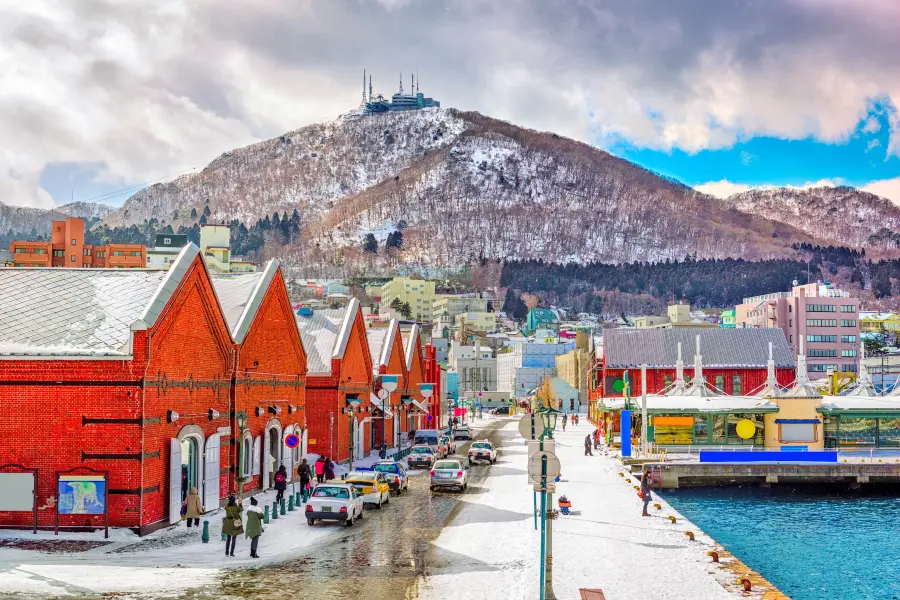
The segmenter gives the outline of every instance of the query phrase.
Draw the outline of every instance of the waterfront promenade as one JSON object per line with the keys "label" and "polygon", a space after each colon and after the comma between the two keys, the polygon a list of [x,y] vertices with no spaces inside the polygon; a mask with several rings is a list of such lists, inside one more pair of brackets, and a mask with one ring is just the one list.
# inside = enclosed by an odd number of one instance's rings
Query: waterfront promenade
{"label": "waterfront promenade", "polygon": [[[652,502],[661,504],[661,510],[651,509],[652,517],[641,517],[641,502],[633,488],[634,481],[618,475],[625,471],[618,459],[595,450],[593,458],[583,456],[583,439],[595,428],[584,418],[579,426],[556,431],[556,452],[562,464],[562,480],[557,486],[554,502],[564,493],[573,504],[571,516],[560,516],[553,524],[554,589],[557,599],[579,598],[580,588],[600,588],[609,600],[729,600],[737,597],[784,598],[781,594],[765,594],[758,576],[751,575],[755,592],[746,596],[738,581],[749,569],[722,552],[722,563],[714,564],[706,552],[722,548],[658,497]],[[465,508],[434,542],[442,554],[464,554],[475,564],[494,563],[494,569],[475,569],[461,574],[458,568],[437,569],[420,582],[419,599],[445,599],[446,589],[454,589],[454,597],[474,599],[537,598],[539,539],[531,518],[532,494],[526,482],[527,451],[512,419],[503,428],[505,442],[499,460],[485,484],[486,492],[465,497]],[[504,518],[485,518],[502,507]],[[695,533],[693,542],[684,533],[688,531]],[[674,525],[667,517],[676,516]],[[466,583],[460,588],[460,576]]]}

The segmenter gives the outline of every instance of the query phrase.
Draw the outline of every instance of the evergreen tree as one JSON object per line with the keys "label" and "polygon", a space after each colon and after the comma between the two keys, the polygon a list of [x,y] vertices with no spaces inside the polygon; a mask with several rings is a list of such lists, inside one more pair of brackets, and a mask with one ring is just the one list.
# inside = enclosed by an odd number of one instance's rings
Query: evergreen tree
{"label": "evergreen tree", "polygon": [[373,233],[368,233],[365,237],[364,245],[363,246],[364,252],[369,253],[376,254],[378,247],[378,243]]}
{"label": "evergreen tree", "polygon": [[207,224],[207,214],[206,216],[205,214],[201,216],[199,220],[199,224],[202,226]]}
{"label": "evergreen tree", "polygon": [[197,212],[196,208],[192,208],[191,210],[190,217],[192,220],[196,220],[197,218]]}
{"label": "evergreen tree", "polygon": [[207,217],[211,216],[211,211],[208,205],[206,205],[203,210],[203,216]]}

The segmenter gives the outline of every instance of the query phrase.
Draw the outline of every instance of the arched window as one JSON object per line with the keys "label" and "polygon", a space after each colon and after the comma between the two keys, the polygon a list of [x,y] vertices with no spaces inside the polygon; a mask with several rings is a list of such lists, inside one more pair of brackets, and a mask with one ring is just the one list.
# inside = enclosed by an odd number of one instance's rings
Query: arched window
{"label": "arched window", "polygon": [[243,459],[242,477],[246,478],[250,476],[251,472],[252,458],[252,442],[251,437],[248,436],[243,439],[242,461]]}

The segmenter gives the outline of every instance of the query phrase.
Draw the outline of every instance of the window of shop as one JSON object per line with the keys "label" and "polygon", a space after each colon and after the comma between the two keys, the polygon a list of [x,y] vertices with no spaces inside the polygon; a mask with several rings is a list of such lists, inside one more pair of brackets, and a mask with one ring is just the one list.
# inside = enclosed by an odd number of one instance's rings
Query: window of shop
{"label": "window of shop", "polygon": [[712,437],[711,442],[714,444],[725,444],[727,440],[727,415],[711,415],[712,423]]}
{"label": "window of shop", "polygon": [[742,375],[732,375],[732,390],[731,395],[742,395]]}
{"label": "window of shop", "polygon": [[715,390],[725,394],[725,376],[722,374],[716,374],[714,380],[714,387],[717,389]]}
{"label": "window of shop", "polygon": [[708,415],[699,415],[694,418],[694,443],[708,443]]}
{"label": "window of shop", "polygon": [[780,431],[780,442],[816,442],[816,424],[814,423],[779,423]]}

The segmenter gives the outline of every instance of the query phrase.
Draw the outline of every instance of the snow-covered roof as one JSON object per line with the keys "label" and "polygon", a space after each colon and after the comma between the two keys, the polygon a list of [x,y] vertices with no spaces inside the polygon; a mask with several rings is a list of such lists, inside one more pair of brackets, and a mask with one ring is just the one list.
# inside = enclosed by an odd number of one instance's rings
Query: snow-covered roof
{"label": "snow-covered roof", "polygon": [[407,371],[411,370],[412,366],[413,357],[415,353],[415,344],[417,344],[420,336],[419,333],[419,327],[416,323],[405,335],[401,334],[401,336],[404,342],[404,348]]}
{"label": "snow-covered roof", "polygon": [[235,342],[242,342],[277,271],[278,265],[277,261],[271,259],[262,272],[235,274],[215,274],[211,275],[214,288],[230,331]]}
{"label": "snow-covered roof", "polygon": [[134,269],[0,268],[0,356],[119,357],[131,355],[131,331],[145,329],[154,325],[199,250],[192,243],[182,249],[169,271]]}
{"label": "snow-covered roof", "polygon": [[[379,366],[382,362],[383,351],[389,342],[389,334],[391,327],[371,327],[366,330],[367,339],[374,370],[377,372]],[[390,323],[396,323],[393,318]]]}
{"label": "snow-covered roof", "polygon": [[[693,395],[667,396],[647,395],[647,410],[659,413],[673,412],[715,412],[724,413],[745,411],[750,412],[776,412],[778,408],[775,404],[760,398],[755,397],[722,395],[705,397]],[[624,408],[625,398],[611,398],[602,400],[607,409],[618,410]],[[641,404],[641,397],[631,398],[631,403],[637,411]]]}
{"label": "snow-covered roof", "polygon": [[296,315],[296,320],[302,343],[307,354],[308,368],[309,373],[331,373],[332,358],[341,358],[345,352],[356,314],[359,310],[359,301],[354,298],[349,303],[347,307],[339,309],[312,311],[311,316]]}
{"label": "snow-covered roof", "polygon": [[887,396],[875,397],[850,395],[848,396],[829,396],[822,399],[821,410],[828,411],[896,411],[900,412],[900,398]]}

